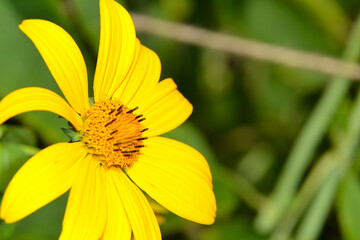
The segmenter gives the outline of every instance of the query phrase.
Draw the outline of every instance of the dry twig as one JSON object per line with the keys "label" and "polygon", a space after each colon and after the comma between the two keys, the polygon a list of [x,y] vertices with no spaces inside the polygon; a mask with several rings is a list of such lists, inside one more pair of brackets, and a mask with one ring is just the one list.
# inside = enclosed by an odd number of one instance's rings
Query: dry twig
{"label": "dry twig", "polygon": [[134,13],[130,13],[138,31],[155,35],[171,39],[177,41],[202,47],[206,47],[238,55],[293,67],[311,70],[327,74],[340,76],[355,80],[360,80],[360,65],[353,63],[347,62],[331,57],[318,54],[301,51],[288,48],[246,39],[237,36],[233,36],[192,26],[184,24],[177,23],[156,19],[142,14]]}

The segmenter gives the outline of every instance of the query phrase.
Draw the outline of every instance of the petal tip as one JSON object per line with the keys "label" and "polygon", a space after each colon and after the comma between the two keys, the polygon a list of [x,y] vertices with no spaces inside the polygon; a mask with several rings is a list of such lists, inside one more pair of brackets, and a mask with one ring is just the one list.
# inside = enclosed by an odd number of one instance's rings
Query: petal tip
{"label": "petal tip", "polygon": [[0,227],[5,224],[10,224],[15,222],[17,221],[10,221],[6,218],[1,217],[0,220]]}
{"label": "petal tip", "polygon": [[24,29],[24,25],[26,25],[27,20],[23,20],[18,26],[21,31],[25,31],[22,29]]}
{"label": "petal tip", "polygon": [[1,211],[0,216],[0,226],[4,224],[4,223],[9,224],[11,224],[19,220],[21,220],[17,218],[8,214],[7,213],[6,215],[4,211]]}
{"label": "petal tip", "polygon": [[212,211],[208,216],[208,218],[201,224],[207,225],[211,225],[215,222],[216,218],[216,204],[214,208]]}
{"label": "petal tip", "polygon": [[206,225],[212,225],[215,221],[215,217],[211,217],[213,218],[210,218],[208,222],[204,223]]}
{"label": "petal tip", "polygon": [[214,223],[216,219],[216,214],[215,212],[206,216],[203,216],[203,217],[196,220],[194,219],[188,219],[188,220],[204,225],[210,225],[214,224]]}
{"label": "petal tip", "polygon": [[187,100],[188,102],[189,108],[188,106],[189,110],[188,109],[189,112],[189,117],[192,113],[194,108],[192,104]]}
{"label": "petal tip", "polygon": [[4,199],[3,197],[2,202],[0,208],[0,227],[2,222],[3,222],[7,223],[5,215],[6,211],[5,210]]}
{"label": "petal tip", "polygon": [[[24,20],[20,23],[18,27],[23,31],[24,31],[24,28],[28,25],[32,23],[30,22],[39,21],[38,19],[37,19],[26,19]],[[46,20],[41,20],[44,21]]]}
{"label": "petal tip", "polygon": [[209,213],[205,218],[205,215],[201,222],[199,222],[200,224],[207,225],[211,225],[215,222],[216,218],[216,209],[212,210],[214,211],[209,212]]}

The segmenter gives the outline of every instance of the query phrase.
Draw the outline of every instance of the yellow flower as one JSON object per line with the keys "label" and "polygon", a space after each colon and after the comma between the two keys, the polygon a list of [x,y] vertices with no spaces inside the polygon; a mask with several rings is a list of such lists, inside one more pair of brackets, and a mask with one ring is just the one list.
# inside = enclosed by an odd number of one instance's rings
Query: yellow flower
{"label": "yellow flower", "polygon": [[127,11],[113,0],[100,0],[101,30],[99,52],[94,81],[94,105],[89,103],[88,93],[87,72],[82,54],[73,39],[59,26],[44,20],[25,20],[19,28],[31,39],[41,54],[67,101],[49,90],[35,87],[20,89],[9,94],[0,103],[0,124],[18,114],[30,111],[50,111],[67,119],[73,126],[73,141],[69,143],[57,143],[43,150],[27,161],[14,177],[7,188],[1,204],[0,217],[7,223],[18,221],[70,190],[62,231],[60,239],[130,239],[132,234],[137,239],[160,239],[161,235],[155,215],[141,189],[167,209],[186,219],[203,224],[212,224],[215,218],[216,206],[209,167],[203,156],[191,147],[177,141],[158,136],[175,128],[185,121],[192,112],[192,105],[181,95],[172,79],[166,79],[159,82],[160,70],[160,61],[155,53],[142,45],[136,37],[133,23]]}

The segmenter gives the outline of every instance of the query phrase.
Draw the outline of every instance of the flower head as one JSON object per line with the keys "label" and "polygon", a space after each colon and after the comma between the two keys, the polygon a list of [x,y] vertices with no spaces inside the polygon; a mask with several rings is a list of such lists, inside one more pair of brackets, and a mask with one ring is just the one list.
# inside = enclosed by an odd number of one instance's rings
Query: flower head
{"label": "flower head", "polygon": [[113,0],[100,0],[101,32],[98,58],[94,81],[94,104],[89,104],[87,71],[81,52],[72,38],[59,26],[44,20],[25,20],[19,28],[31,39],[39,51],[68,102],[50,90],[35,87],[20,89],[9,94],[0,103],[0,124],[20,113],[31,111],[50,111],[67,119],[73,126],[71,130],[77,137],[68,143],[58,143],[43,150],[27,161],[10,182],[2,201],[0,211],[0,218],[10,223],[20,220],[61,195],[70,189],[70,194],[63,223],[63,228],[60,239],[130,239],[132,234],[137,239],[160,239],[161,237],[155,215],[141,189],[167,209],[184,218],[203,224],[213,224],[215,217],[216,205],[212,187],[210,170],[204,157],[194,149],[177,141],[157,136],[175,128],[185,121],[192,112],[192,106],[180,93],[172,79],[166,79],[159,82],[160,72],[160,61],[155,53],[142,45],[136,37],[132,21],[126,10]]}

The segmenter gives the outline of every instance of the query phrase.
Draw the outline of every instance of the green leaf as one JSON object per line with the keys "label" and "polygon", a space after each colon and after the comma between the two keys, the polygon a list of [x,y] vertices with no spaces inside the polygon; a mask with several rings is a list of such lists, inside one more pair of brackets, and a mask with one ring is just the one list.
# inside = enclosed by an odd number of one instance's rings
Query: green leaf
{"label": "green leaf", "polygon": [[62,223],[68,197],[68,194],[65,194],[41,208],[29,216],[18,222],[17,221],[15,231],[9,240],[51,240],[58,239],[61,233]]}
{"label": "green leaf", "polygon": [[6,187],[13,176],[20,167],[25,163],[27,159],[39,151],[34,146],[38,143],[34,134],[30,129],[23,127],[17,126],[1,125],[0,128],[0,192],[4,192]]}
{"label": "green leaf", "polygon": [[82,138],[79,133],[80,132],[75,131],[71,128],[67,128],[63,127],[61,128],[64,133],[70,138],[70,142],[77,142],[82,140]]}
{"label": "green leaf", "polygon": [[35,146],[37,144],[37,140],[34,133],[31,129],[24,127],[8,125],[0,125],[0,138],[2,142],[10,143],[11,142],[27,145],[31,146]]}
{"label": "green leaf", "polygon": [[4,143],[0,145],[0,192],[4,192],[7,186],[11,179],[18,170],[34,153],[34,151],[29,151],[27,146],[14,143]]}
{"label": "green leaf", "polygon": [[360,220],[360,184],[359,180],[353,171],[350,171],[347,176],[344,180],[338,192],[336,203],[336,211],[340,227],[344,240],[358,240],[360,237],[360,230],[359,226]]}

